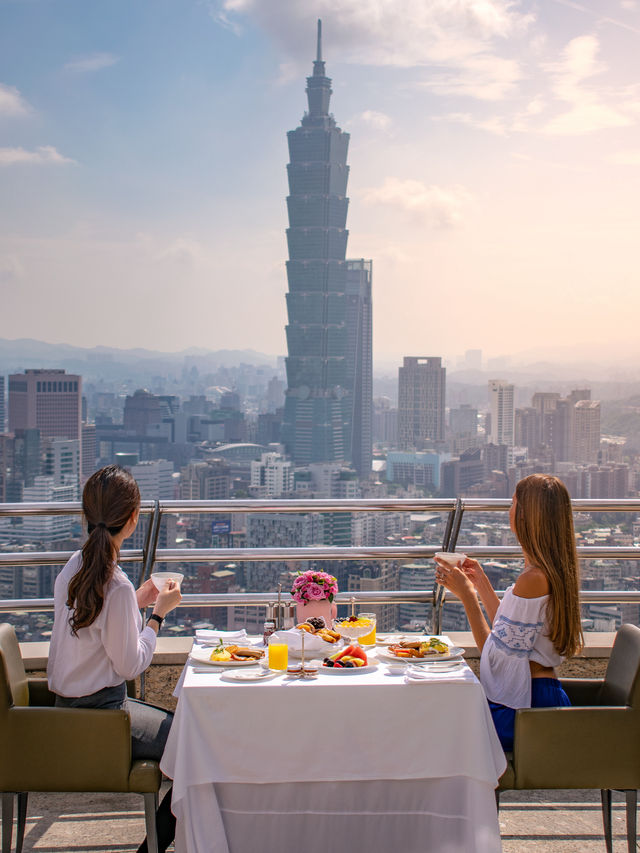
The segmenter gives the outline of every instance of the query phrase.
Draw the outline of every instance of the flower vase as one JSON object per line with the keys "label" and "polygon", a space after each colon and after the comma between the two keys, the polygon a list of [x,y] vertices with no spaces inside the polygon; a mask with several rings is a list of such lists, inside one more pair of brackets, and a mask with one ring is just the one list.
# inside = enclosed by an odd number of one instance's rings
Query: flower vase
{"label": "flower vase", "polygon": [[326,627],[331,628],[334,620],[337,615],[337,606],[335,602],[331,602],[327,599],[321,599],[302,603],[296,603],[296,614],[298,623],[306,621],[310,617],[316,617],[320,616],[324,618]]}

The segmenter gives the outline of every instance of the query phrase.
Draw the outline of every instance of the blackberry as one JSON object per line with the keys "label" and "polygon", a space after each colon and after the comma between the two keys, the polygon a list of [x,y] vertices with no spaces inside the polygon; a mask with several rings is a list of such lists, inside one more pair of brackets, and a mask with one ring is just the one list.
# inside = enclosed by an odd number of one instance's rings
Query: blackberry
{"label": "blackberry", "polygon": [[310,625],[316,630],[319,630],[326,627],[325,619],[322,617],[310,617],[305,621]]}

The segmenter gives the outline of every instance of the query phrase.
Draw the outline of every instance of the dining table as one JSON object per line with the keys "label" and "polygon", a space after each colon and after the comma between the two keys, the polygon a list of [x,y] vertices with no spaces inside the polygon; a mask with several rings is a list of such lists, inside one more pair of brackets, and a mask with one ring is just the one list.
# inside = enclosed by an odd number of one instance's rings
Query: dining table
{"label": "dining table", "polygon": [[408,669],[390,665],[373,651],[366,669],[320,669],[314,678],[301,679],[277,672],[257,680],[231,675],[251,669],[231,669],[188,659],[176,689],[177,709],[160,768],[173,780],[172,809],[177,819],[175,851],[181,853],[325,853],[329,850],[353,849],[367,853],[474,853],[498,853],[501,845],[494,788],[507,763],[495,731],[482,686],[465,662],[450,670]]}

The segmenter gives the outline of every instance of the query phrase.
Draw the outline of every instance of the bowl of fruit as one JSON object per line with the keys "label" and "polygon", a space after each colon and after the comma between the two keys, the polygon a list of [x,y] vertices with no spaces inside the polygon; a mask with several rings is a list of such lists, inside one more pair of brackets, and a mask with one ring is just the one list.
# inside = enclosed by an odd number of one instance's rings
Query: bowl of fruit
{"label": "bowl of fruit", "polygon": [[356,641],[361,637],[365,636],[371,632],[374,626],[374,620],[365,617],[352,615],[344,619],[336,619],[333,623],[333,627],[344,639],[352,642]]}
{"label": "bowl of fruit", "polygon": [[358,645],[353,644],[343,649],[324,659],[322,665],[322,669],[333,674],[353,672],[367,672],[375,669],[375,664],[370,663],[364,650]]}

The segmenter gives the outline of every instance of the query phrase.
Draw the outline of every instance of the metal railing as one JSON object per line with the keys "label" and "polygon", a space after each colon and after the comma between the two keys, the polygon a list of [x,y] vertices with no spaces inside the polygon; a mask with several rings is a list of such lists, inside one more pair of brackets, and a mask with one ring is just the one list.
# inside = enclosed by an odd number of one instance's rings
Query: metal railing
{"label": "metal railing", "polygon": [[[464,513],[508,512],[512,501],[504,499],[472,499],[464,502],[453,499],[245,500],[213,501],[146,501],[141,504],[141,514],[150,516],[144,548],[123,550],[120,555],[121,562],[141,562],[140,582],[150,575],[155,563],[263,562],[276,561],[426,560],[443,548],[435,545],[389,546],[369,547],[361,546],[338,547],[319,545],[302,547],[248,548],[157,548],[162,514],[305,513],[349,513],[366,512],[449,513],[445,528],[445,545],[454,549]],[[433,605],[433,626],[439,630],[444,599],[441,588],[437,584],[433,590],[407,591],[375,591],[339,593],[337,603],[371,604],[415,602]],[[224,606],[264,606],[274,601],[274,593],[187,594],[183,596],[181,607]],[[80,502],[0,503],[0,517],[19,517],[81,515],[82,509]],[[62,565],[68,560],[72,552],[0,552],[0,567]],[[640,499],[610,500],[583,500],[572,500],[573,513],[616,512],[640,512]],[[585,546],[578,549],[579,557],[584,560],[601,559],[640,560],[640,547],[602,546]],[[582,603],[624,604],[640,602],[640,590],[582,590]],[[471,557],[503,560],[522,558],[519,546],[464,546],[464,552]],[[0,612],[26,612],[52,610],[53,599],[0,599]]]}

